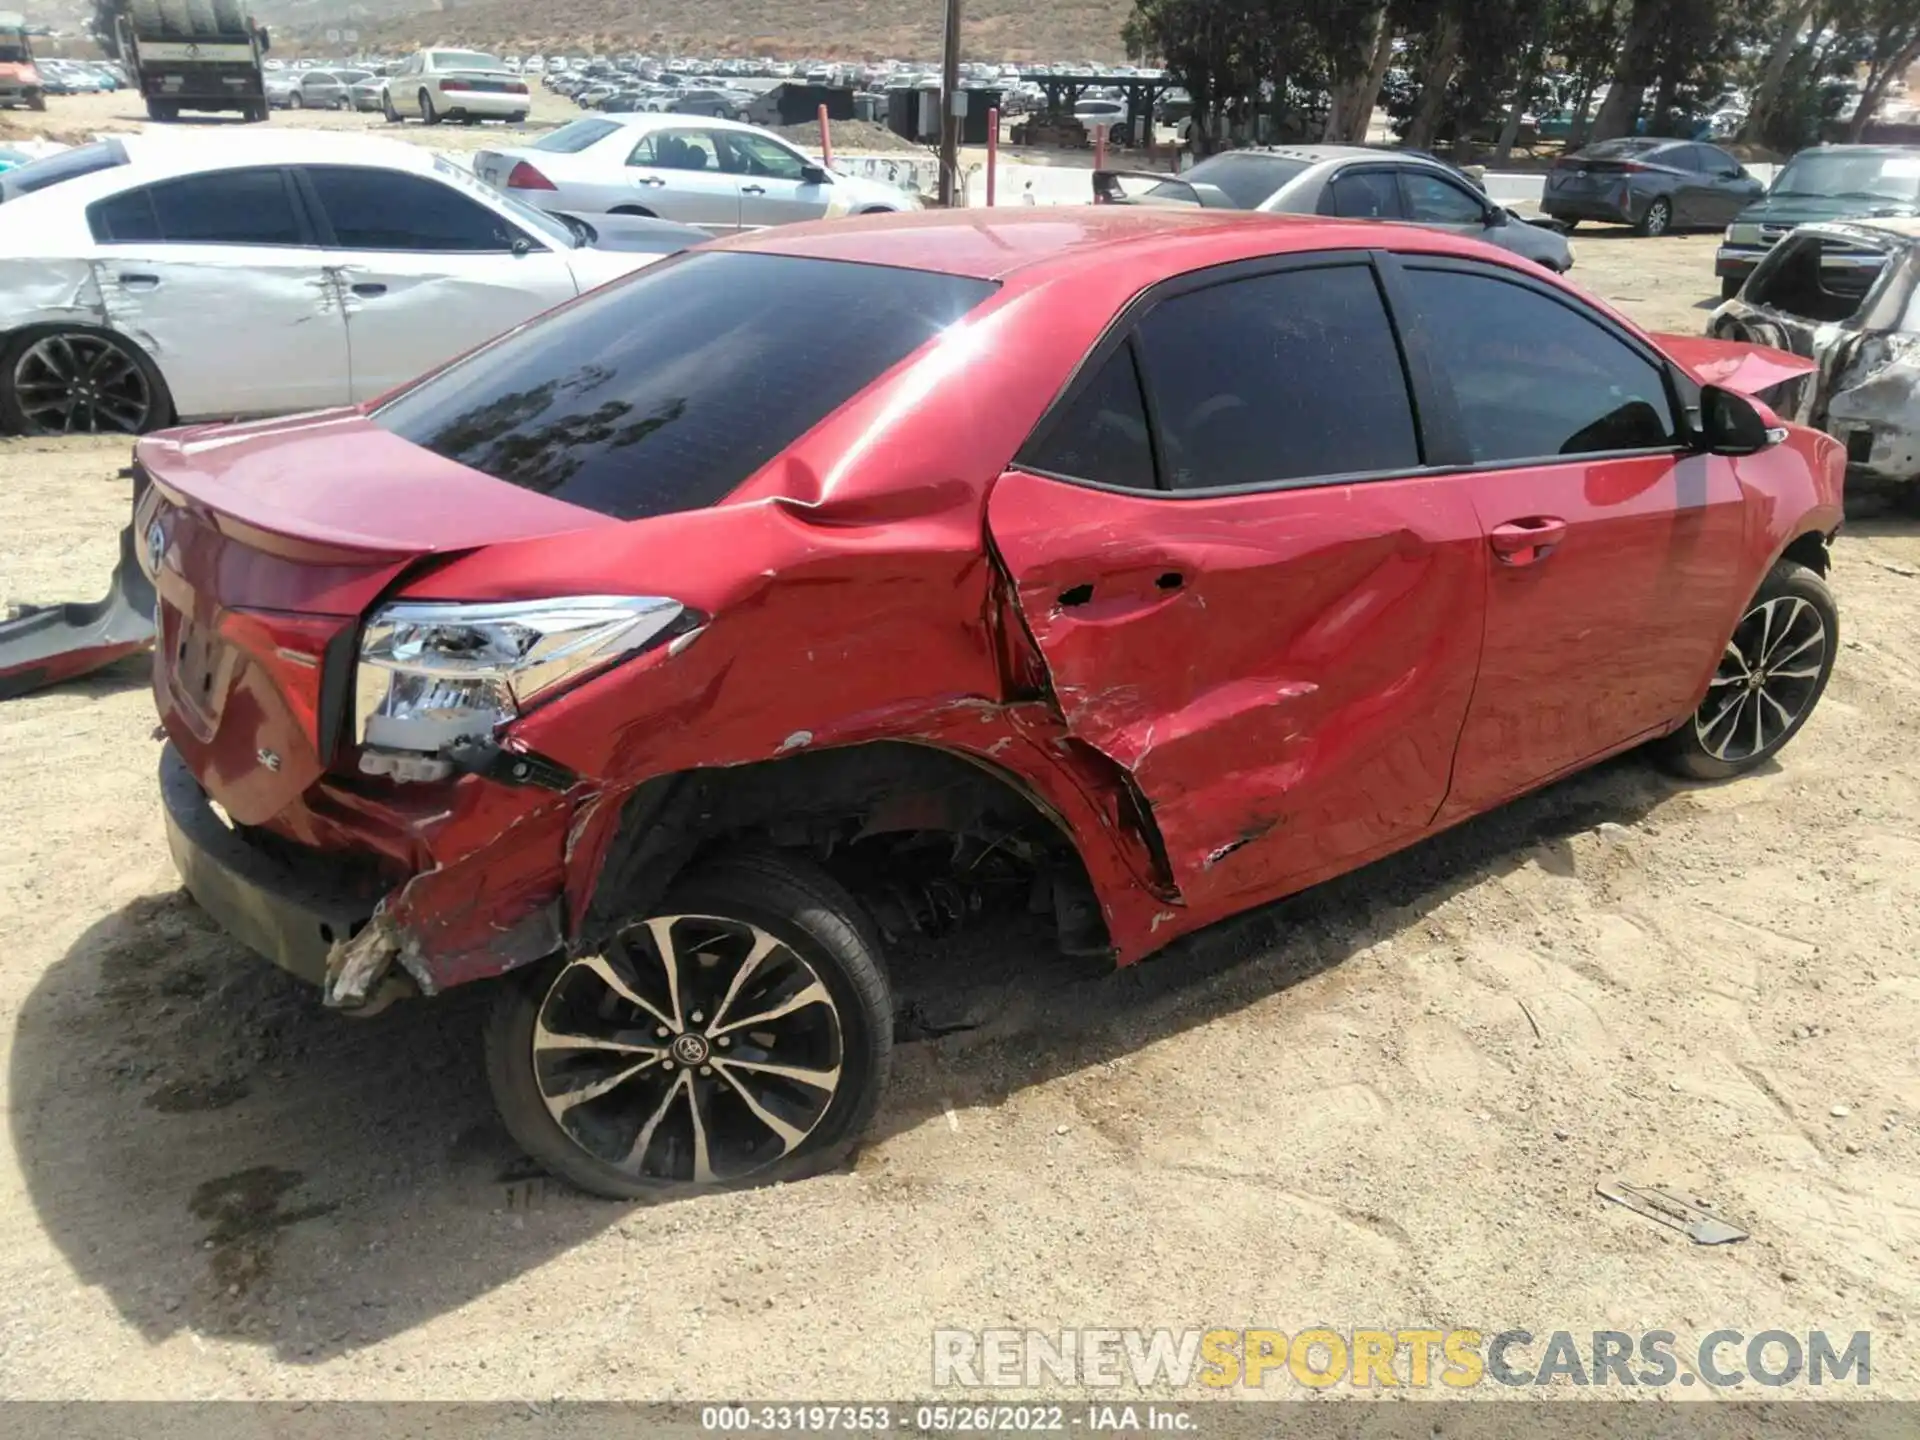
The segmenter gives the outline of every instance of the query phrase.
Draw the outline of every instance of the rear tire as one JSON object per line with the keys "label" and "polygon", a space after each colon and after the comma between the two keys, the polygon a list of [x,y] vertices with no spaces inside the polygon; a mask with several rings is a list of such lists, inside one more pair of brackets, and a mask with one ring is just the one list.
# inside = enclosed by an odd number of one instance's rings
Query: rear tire
{"label": "rear tire", "polygon": [[210,9],[217,26],[216,34],[237,35],[245,32],[247,28],[245,8],[239,0],[209,0]]}
{"label": "rear tire", "polygon": [[642,207],[634,206],[621,206],[615,208],[608,213],[612,214],[643,218],[657,218],[653,212]]}
{"label": "rear tire", "polygon": [[289,108],[296,110],[304,108],[304,102],[301,94],[297,89],[289,94]]}
{"label": "rear tire", "polygon": [[1634,226],[1635,233],[1644,237],[1657,237],[1669,233],[1672,224],[1673,212],[1671,201],[1664,197],[1656,197],[1648,206],[1646,211]]}
{"label": "rear tire", "polygon": [[179,107],[177,103],[157,100],[148,100],[146,107],[147,115],[152,122],[169,123],[177,121],[179,117]]}
{"label": "rear tire", "polygon": [[423,88],[418,95],[420,112],[423,123],[430,126],[439,124],[441,118],[435,107],[430,93]]}
{"label": "rear tire", "polygon": [[47,109],[46,99],[43,92],[35,91],[27,95],[27,104],[30,111],[43,112]]}
{"label": "rear tire", "polygon": [[23,331],[0,349],[0,428],[17,435],[138,434],[165,427],[174,418],[170,393],[161,374],[138,345],[115,331],[56,325]]}
{"label": "rear tire", "polygon": [[1831,590],[1817,572],[1792,560],[1782,560],[1773,567],[1741,614],[1700,707],[1678,729],[1657,744],[1656,754],[1667,767],[1688,778],[1717,781],[1751,770],[1781,751],[1813,713],[1830,677],[1839,646],[1839,616]]}
{"label": "rear tire", "polygon": [[[501,1116],[513,1138],[550,1172],[591,1193],[614,1198],[658,1198],[802,1178],[836,1167],[854,1150],[873,1117],[884,1089],[892,1040],[892,1003],[876,933],[855,900],[816,866],[774,852],[755,850],[729,854],[679,879],[649,915],[624,923],[604,955],[556,958],[504,982],[486,1029],[486,1071]],[[675,980],[669,991],[662,955],[672,955]]]}
{"label": "rear tire", "polygon": [[403,117],[394,105],[390,92],[383,91],[381,98],[381,105],[383,116],[388,124],[398,124],[403,123]]}

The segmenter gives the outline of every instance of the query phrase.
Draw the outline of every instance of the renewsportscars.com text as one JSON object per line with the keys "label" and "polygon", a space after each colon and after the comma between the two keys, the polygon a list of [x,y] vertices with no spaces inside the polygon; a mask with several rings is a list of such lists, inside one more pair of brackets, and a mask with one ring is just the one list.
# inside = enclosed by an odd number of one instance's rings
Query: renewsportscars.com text
{"label": "renewsportscars.com text", "polygon": [[1291,1334],[1273,1329],[1215,1329],[1200,1330],[937,1330],[933,1336],[933,1382],[936,1387],[1032,1389],[1059,1385],[1095,1389],[1265,1388],[1269,1386],[1462,1389],[1491,1384],[1512,1387],[1712,1387],[1868,1386],[1871,1382],[1871,1333],[1715,1330],[1690,1343],[1668,1330],[1593,1332],[1459,1329],[1305,1329]]}

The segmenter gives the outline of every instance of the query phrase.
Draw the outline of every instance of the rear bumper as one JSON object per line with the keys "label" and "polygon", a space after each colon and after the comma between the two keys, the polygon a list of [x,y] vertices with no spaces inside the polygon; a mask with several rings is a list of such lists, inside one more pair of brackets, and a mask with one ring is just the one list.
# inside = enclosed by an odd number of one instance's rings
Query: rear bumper
{"label": "rear bumper", "polygon": [[290,973],[318,987],[324,983],[330,950],[366,926],[377,900],[339,878],[339,870],[314,851],[310,859],[268,852],[225,824],[173,745],[167,744],[160,759],[159,774],[169,849],[183,884],[193,899],[235,939]]}
{"label": "rear bumper", "polygon": [[439,102],[440,107],[447,115],[503,118],[528,112],[531,102],[531,96],[469,91],[444,94]]}
{"label": "rear bumper", "polygon": [[1635,223],[1635,215],[1611,198],[1599,196],[1565,196],[1549,192],[1543,195],[1540,207],[1543,213],[1556,220],[1587,220],[1626,224]]}

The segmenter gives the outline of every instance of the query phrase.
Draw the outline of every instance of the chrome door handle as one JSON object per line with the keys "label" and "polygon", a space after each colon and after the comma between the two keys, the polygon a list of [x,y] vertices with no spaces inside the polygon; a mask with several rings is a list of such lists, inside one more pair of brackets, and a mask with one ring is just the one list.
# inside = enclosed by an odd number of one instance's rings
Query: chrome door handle
{"label": "chrome door handle", "polygon": [[667,183],[662,177],[652,176],[642,176],[637,178],[635,183],[645,186],[663,186]]}
{"label": "chrome door handle", "polygon": [[160,282],[159,277],[154,274],[121,272],[117,277],[119,285],[131,289],[150,289],[157,288]]}
{"label": "chrome door handle", "polygon": [[744,195],[763,195],[767,192],[764,186],[754,185],[746,185],[741,187],[741,193]]}

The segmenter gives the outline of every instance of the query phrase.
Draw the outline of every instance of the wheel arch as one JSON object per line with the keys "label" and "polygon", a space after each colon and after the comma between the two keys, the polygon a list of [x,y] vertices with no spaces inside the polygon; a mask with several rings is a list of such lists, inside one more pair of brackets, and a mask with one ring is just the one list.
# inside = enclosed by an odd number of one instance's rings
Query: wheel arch
{"label": "wheel arch", "polygon": [[1057,873],[1056,912],[1064,940],[1070,928],[1097,929],[1102,951],[1112,943],[1074,824],[1013,770],[958,748],[922,741],[879,739],[739,765],[698,768],[648,779],[622,799],[598,858],[574,871],[575,943],[591,945],[624,917],[644,912],[686,868],[735,845],[768,845],[820,857],[849,842],[890,834],[1021,835],[1037,837]]}
{"label": "wheel arch", "polygon": [[8,385],[7,372],[19,350],[46,336],[59,333],[74,333],[101,336],[135,352],[158,382],[154,410],[148,426],[149,431],[162,427],[178,418],[171,385],[151,345],[122,329],[104,321],[46,317],[0,329],[0,386]]}
{"label": "wheel arch", "polygon": [[1790,540],[1784,547],[1777,558],[1794,561],[1805,566],[1825,579],[1832,569],[1828,535],[1817,529],[1809,529]]}

